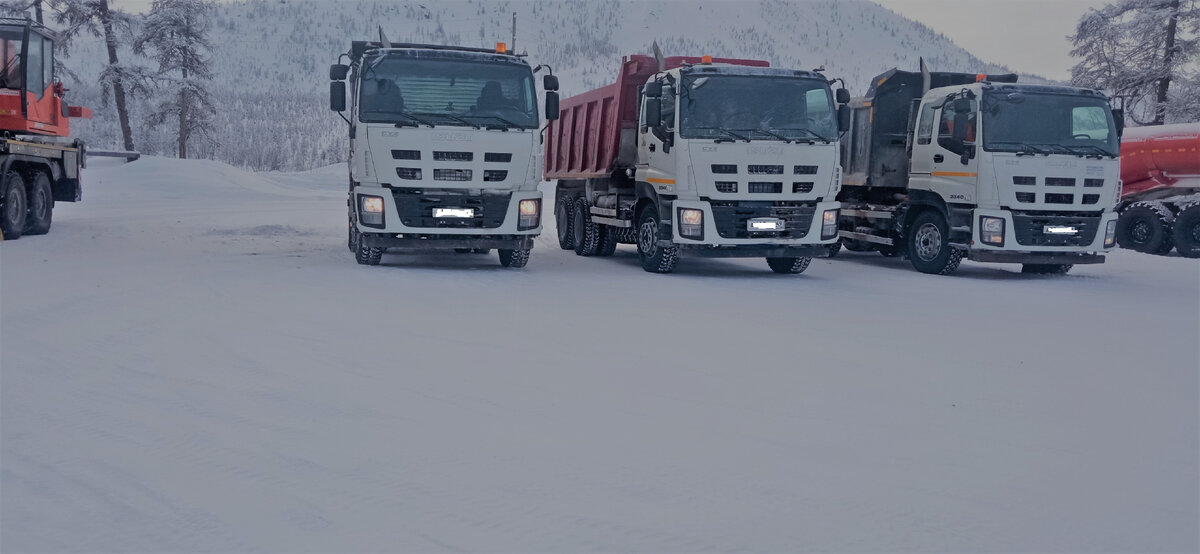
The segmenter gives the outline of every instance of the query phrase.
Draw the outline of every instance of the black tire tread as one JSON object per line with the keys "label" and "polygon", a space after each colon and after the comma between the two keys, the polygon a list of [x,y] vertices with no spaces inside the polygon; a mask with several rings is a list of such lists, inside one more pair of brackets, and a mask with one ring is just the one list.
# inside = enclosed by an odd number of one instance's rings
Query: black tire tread
{"label": "black tire tread", "polygon": [[785,274],[799,274],[804,272],[810,265],[812,257],[768,257],[766,260],[771,270],[776,273]]}
{"label": "black tire tread", "polygon": [[1200,243],[1195,240],[1188,229],[1200,223],[1200,201],[1194,201],[1182,205],[1177,213],[1173,231],[1173,237],[1176,249],[1180,256],[1187,258],[1200,258]]}

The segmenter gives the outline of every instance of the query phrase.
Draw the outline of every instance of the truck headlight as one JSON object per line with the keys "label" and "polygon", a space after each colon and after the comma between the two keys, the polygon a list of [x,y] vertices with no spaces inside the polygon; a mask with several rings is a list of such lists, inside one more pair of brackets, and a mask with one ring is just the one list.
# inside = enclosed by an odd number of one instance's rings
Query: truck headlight
{"label": "truck headlight", "polygon": [[364,195],[359,197],[361,206],[359,219],[362,224],[381,228],[384,224],[384,201],[382,197]]}
{"label": "truck headlight", "polygon": [[995,246],[1004,246],[1005,224],[1005,220],[1002,218],[983,216],[980,219],[980,238],[983,243]]}
{"label": "truck headlight", "polygon": [[1117,220],[1114,219],[1108,222],[1106,226],[1104,246],[1106,248],[1113,246],[1115,242],[1115,235],[1117,224]]}
{"label": "truck headlight", "polygon": [[678,212],[679,230],[680,236],[695,240],[703,240],[703,211],[698,209],[679,208]]}
{"label": "truck headlight", "polygon": [[539,226],[540,222],[540,199],[524,199],[519,202],[519,209],[518,230],[526,230],[533,229]]}
{"label": "truck headlight", "polygon": [[822,222],[822,227],[821,236],[822,240],[831,239],[836,237],[838,233],[838,227],[837,223],[839,210],[835,209],[823,211]]}

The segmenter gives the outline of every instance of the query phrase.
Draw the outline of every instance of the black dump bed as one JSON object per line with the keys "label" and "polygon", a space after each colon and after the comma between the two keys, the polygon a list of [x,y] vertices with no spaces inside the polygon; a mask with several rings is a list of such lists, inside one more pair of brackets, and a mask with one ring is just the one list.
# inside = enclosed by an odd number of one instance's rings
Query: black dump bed
{"label": "black dump bed", "polygon": [[930,89],[948,86],[963,85],[981,81],[1016,83],[1016,74],[993,75],[945,72],[929,72],[929,89],[925,88],[923,73],[892,69],[874,78],[865,96],[852,99],[850,105],[852,113],[850,129],[841,144],[841,158],[844,185],[877,188],[906,188],[909,165],[909,139],[920,98]]}

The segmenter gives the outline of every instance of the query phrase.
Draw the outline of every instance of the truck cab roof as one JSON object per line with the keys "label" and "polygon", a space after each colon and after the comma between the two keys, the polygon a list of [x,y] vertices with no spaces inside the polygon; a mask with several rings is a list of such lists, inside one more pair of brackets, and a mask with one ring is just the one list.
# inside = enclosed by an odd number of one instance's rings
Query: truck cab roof
{"label": "truck cab roof", "polygon": [[[682,75],[712,74],[733,75],[744,75],[811,78],[825,80],[824,76],[819,73],[811,71],[724,63],[709,63],[705,64],[687,64],[676,69]],[[672,69],[667,72],[677,71]]]}
{"label": "truck cab roof", "polygon": [[350,56],[353,61],[357,62],[369,52],[388,54],[397,54],[410,57],[496,62],[529,65],[523,57],[513,54],[499,52],[495,50],[479,48],[411,43],[391,43],[386,47],[378,41],[353,41]]}

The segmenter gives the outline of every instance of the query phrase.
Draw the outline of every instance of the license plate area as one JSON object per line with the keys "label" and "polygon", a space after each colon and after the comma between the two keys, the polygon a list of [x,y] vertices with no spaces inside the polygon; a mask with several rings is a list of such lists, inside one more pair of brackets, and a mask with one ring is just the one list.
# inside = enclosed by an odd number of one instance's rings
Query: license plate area
{"label": "license plate area", "polygon": [[753,232],[764,232],[781,231],[785,230],[785,223],[782,219],[766,217],[747,219],[747,230]]}
{"label": "license plate area", "polygon": [[1062,235],[1073,236],[1079,234],[1079,230],[1077,227],[1068,225],[1045,225],[1043,228],[1043,233],[1051,235]]}
{"label": "license plate area", "polygon": [[474,209],[470,208],[433,208],[433,217],[438,218],[451,218],[468,219],[473,218],[475,214]]}

